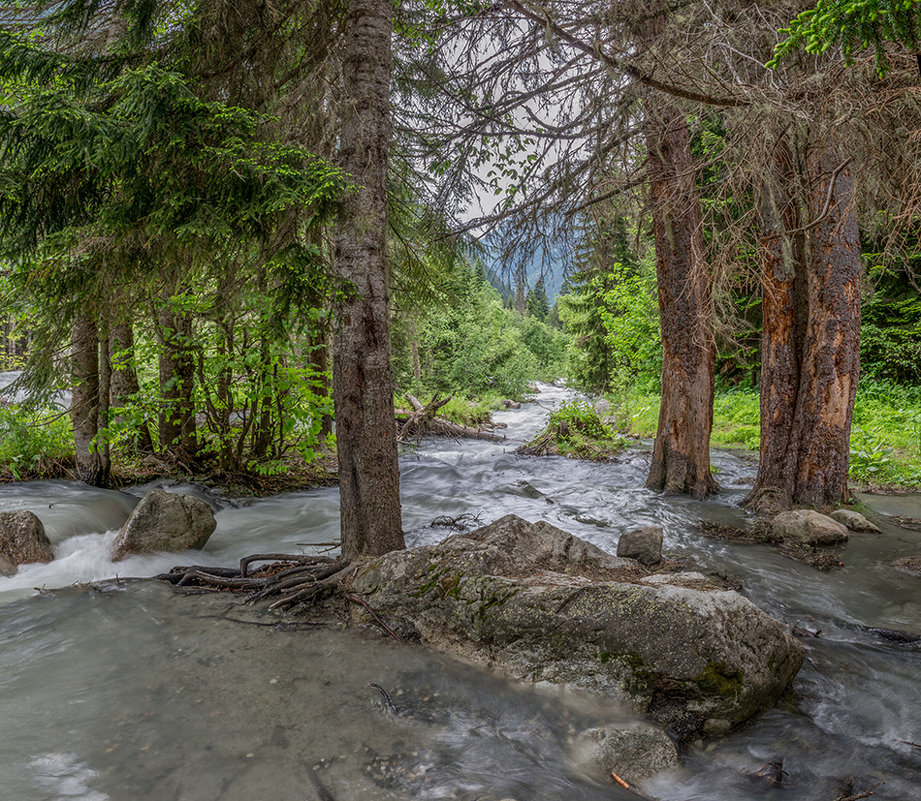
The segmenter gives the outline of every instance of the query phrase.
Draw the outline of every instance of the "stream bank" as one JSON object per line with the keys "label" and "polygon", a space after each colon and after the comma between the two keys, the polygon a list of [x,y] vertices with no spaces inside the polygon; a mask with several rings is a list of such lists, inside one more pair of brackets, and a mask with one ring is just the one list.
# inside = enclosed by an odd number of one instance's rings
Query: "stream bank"
{"label": "stream bank", "polygon": [[[631,719],[624,709],[561,700],[419,649],[409,649],[360,631],[285,631],[219,619],[235,613],[226,598],[184,599],[150,583],[112,582],[102,591],[75,587],[37,598],[35,591],[120,576],[151,576],[183,563],[234,564],[245,554],[263,551],[318,553],[337,537],[338,499],[333,487],[261,499],[232,499],[192,485],[170,487],[202,497],[216,510],[217,529],[203,552],[130,557],[116,566],[108,558],[114,536],[147,487],[120,494],[58,481],[0,486],[0,510],[29,509],[41,518],[57,555],[52,564],[24,566],[13,578],[0,579],[0,713],[5,735],[0,746],[0,781],[11,797],[28,801],[73,798],[95,801],[177,798],[192,801],[261,797],[270,786],[281,801],[310,798],[302,757],[316,766],[337,799],[456,798],[471,801],[630,798],[615,786],[595,783],[574,767],[570,737],[613,716]],[[700,519],[740,528],[746,517],[737,505],[754,473],[750,462],[729,452],[712,452],[724,492],[707,502],[658,496],[642,488],[648,463],[641,445],[615,463],[586,463],[556,457],[520,458],[509,451],[539,431],[549,412],[570,394],[545,385],[537,402],[495,416],[508,424],[508,443],[430,441],[408,451],[401,459],[404,518],[409,546],[432,545],[455,531],[432,520],[470,514],[484,525],[510,512],[531,521],[543,520],[613,553],[621,533],[645,525],[663,526],[665,553],[704,573],[721,572],[740,582],[745,596],[800,632],[807,659],[795,683],[796,704],[783,703],[736,731],[689,750],[679,771],[657,777],[646,791],[668,801],[756,801],[766,789],[747,775],[782,757],[789,801],[834,801],[834,780],[853,775],[860,791],[881,780],[875,799],[915,801],[921,780],[918,750],[900,741],[921,742],[921,650],[874,633],[874,629],[920,631],[921,579],[894,569],[891,562],[921,552],[921,532],[897,526],[896,519],[921,517],[919,496],[863,496],[882,535],[853,535],[841,558],[845,567],[825,575],[762,546],[712,542],[698,532]],[[368,681],[386,687],[399,711],[392,715]],[[276,735],[272,716],[291,729]]]}

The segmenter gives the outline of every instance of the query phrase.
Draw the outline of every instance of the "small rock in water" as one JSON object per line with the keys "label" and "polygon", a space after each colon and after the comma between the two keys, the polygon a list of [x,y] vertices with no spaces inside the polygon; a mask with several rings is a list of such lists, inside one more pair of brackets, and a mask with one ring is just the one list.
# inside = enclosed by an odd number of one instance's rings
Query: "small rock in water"
{"label": "small rock in water", "polygon": [[17,566],[1,555],[0,556],[0,577],[9,577],[14,575],[17,571]]}
{"label": "small rock in water", "polygon": [[12,511],[0,513],[0,559],[7,563],[8,568],[0,561],[0,575],[11,575],[16,572],[16,567],[22,564],[52,561],[54,557],[50,542],[46,534],[41,520],[31,511]]}
{"label": "small rock in water", "polygon": [[921,554],[899,558],[891,564],[896,569],[907,574],[917,576],[921,576]]}
{"label": "small rock in water", "polygon": [[839,509],[831,512],[830,517],[850,530],[857,532],[868,532],[877,534],[881,533],[880,528],[870,521],[863,515],[855,511],[848,509]]}
{"label": "small rock in water", "polygon": [[830,546],[848,541],[848,530],[844,525],[827,516],[813,510],[798,509],[779,513],[772,520],[771,527],[774,538],[786,544],[800,544],[812,547]]}
{"label": "small rock in water", "polygon": [[577,765],[588,774],[609,782],[612,771],[629,784],[637,784],[657,773],[677,767],[678,755],[674,743],[662,729],[648,724],[617,725],[588,729],[579,736],[575,748],[574,758]]}
{"label": "small rock in water", "polygon": [[141,554],[162,551],[178,551],[202,549],[217,526],[213,512],[208,504],[191,496],[155,489],[146,494],[120,531],[113,545],[112,560],[118,561],[132,554]]}
{"label": "small rock in water", "polygon": [[618,542],[616,556],[624,558],[632,558],[647,566],[658,564],[662,558],[663,531],[661,527],[653,526],[649,526],[626,532],[621,535]]}

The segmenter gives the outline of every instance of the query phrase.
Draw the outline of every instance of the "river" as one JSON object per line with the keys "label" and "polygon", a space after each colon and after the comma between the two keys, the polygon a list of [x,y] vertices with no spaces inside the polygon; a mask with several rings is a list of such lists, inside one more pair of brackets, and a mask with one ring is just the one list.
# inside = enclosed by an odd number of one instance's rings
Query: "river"
{"label": "river", "polygon": [[[311,765],[337,801],[436,799],[543,801],[636,798],[631,792],[595,782],[575,768],[570,741],[584,727],[632,717],[630,711],[543,688],[525,687],[427,650],[382,640],[375,632],[310,628],[277,631],[265,610],[242,609],[227,597],[186,598],[157,583],[130,581],[190,562],[231,565],[247,553],[314,551],[338,537],[337,490],[324,488],[259,500],[235,501],[197,487],[170,486],[200,496],[215,507],[218,528],[203,552],[107,560],[110,543],[146,487],[124,492],[96,490],[71,482],[46,481],[0,486],[0,510],[29,509],[41,517],[58,557],[51,564],[25,566],[13,577],[0,580],[0,796],[18,801],[210,801],[314,799],[306,765]],[[921,552],[921,534],[886,521],[896,513],[921,517],[919,496],[863,496],[884,534],[853,534],[840,571],[823,574],[760,546],[723,544],[702,538],[694,526],[701,518],[731,523],[744,517],[737,505],[754,476],[755,465],[747,455],[713,452],[723,493],[706,503],[659,496],[642,488],[649,456],[642,445],[616,464],[594,464],[553,457],[521,459],[512,453],[570,393],[543,385],[537,401],[495,416],[508,425],[506,442],[432,440],[401,456],[403,512],[408,546],[434,542],[451,532],[428,524],[439,515],[475,514],[485,523],[511,512],[552,523],[613,552],[620,532],[652,523],[665,528],[665,550],[704,570],[716,570],[738,578],[751,600],[804,632],[807,660],[795,683],[796,702],[782,705],[728,736],[690,748],[678,770],[648,782],[646,794],[668,801],[746,801],[765,798],[766,785],[748,774],[782,758],[788,801],[832,801],[844,793],[839,781],[853,776],[855,793],[879,783],[874,799],[921,800],[921,750],[907,743],[921,741],[921,647],[889,640],[873,627],[921,633],[921,581],[888,566],[896,557]],[[396,710],[386,707],[371,681],[388,689]]]}

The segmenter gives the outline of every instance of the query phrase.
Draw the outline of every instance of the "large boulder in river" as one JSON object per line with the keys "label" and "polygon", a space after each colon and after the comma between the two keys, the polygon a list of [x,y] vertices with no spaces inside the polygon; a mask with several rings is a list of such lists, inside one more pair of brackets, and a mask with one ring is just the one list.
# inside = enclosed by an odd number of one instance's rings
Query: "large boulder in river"
{"label": "large boulder in river", "polygon": [[203,548],[217,526],[212,509],[207,503],[188,495],[154,489],[144,496],[120,531],[113,545],[112,560],[118,561],[132,554],[142,554],[165,551],[171,552]]}
{"label": "large boulder in river", "polygon": [[50,562],[54,558],[52,548],[41,521],[35,514],[29,511],[12,511],[0,513],[0,562],[6,562],[6,565],[2,565],[4,573],[9,574],[11,566],[14,572],[18,565],[39,562]]}
{"label": "large boulder in river", "polygon": [[828,516],[810,509],[798,509],[778,513],[771,522],[771,533],[774,540],[791,545],[803,545],[811,547],[833,546],[848,541],[848,531],[846,527]]}
{"label": "large boulder in river", "polygon": [[437,545],[390,553],[367,561],[354,580],[353,589],[380,613],[410,620],[427,642],[473,659],[495,664],[518,678],[568,685],[632,702],[682,738],[725,731],[775,703],[788,686],[803,662],[803,649],[784,626],[735,592],[723,591],[703,578],[685,582],[679,573],[656,582],[643,583],[649,572],[635,561],[619,558],[544,522],[532,524],[511,514],[477,531],[452,536]]}

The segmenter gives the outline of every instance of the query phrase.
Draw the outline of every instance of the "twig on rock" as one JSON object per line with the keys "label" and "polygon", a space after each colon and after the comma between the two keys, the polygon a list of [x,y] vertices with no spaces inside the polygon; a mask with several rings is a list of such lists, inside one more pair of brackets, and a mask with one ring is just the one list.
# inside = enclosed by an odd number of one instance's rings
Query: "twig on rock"
{"label": "twig on rock", "polygon": [[343,593],[343,597],[350,602],[355,603],[363,607],[369,614],[376,624],[386,632],[391,637],[399,641],[403,641],[403,638],[401,637],[387,625],[374,608],[366,601],[361,597],[347,593]]}

